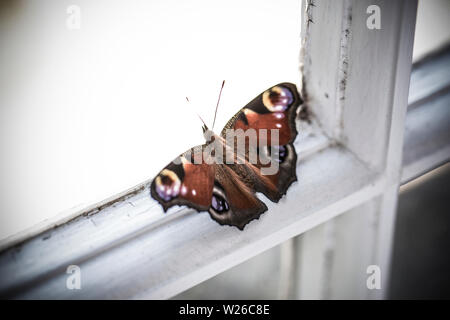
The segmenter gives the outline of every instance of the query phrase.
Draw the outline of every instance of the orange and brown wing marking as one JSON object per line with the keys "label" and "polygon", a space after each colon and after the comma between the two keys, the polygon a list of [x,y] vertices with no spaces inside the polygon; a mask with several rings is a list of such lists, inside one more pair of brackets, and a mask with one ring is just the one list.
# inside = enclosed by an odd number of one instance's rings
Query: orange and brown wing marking
{"label": "orange and brown wing marking", "polygon": [[289,114],[287,111],[283,112],[278,112],[259,114],[249,109],[245,108],[242,112],[245,117],[246,121],[238,118],[234,125],[234,130],[241,129],[245,131],[248,129],[267,129],[267,134],[260,136],[258,130],[258,144],[271,145],[272,138],[271,135],[271,130],[274,129],[278,130],[279,135],[278,137],[280,146],[289,143],[292,139],[292,132],[289,121]]}
{"label": "orange and brown wing marking", "polygon": [[[278,173],[271,175],[266,175],[264,179],[260,179],[261,175],[256,174],[256,179],[253,180],[253,185],[256,191],[264,193],[271,200],[277,202],[293,182],[297,180],[296,171],[296,167],[297,155],[293,143],[297,135],[296,124],[295,120],[298,107],[303,103],[295,85],[290,83],[281,83],[263,92],[244,107],[229,121],[222,131],[221,135],[226,138],[227,129],[240,129],[244,130],[251,129],[255,129],[258,137],[258,149],[269,156],[274,152],[279,153],[279,168]],[[271,129],[278,129],[279,140],[279,144],[272,144]],[[247,155],[250,148],[249,143],[250,139],[245,139]],[[258,163],[253,165],[259,169],[268,165],[262,165],[258,159]],[[267,129],[266,134],[260,134],[259,129]],[[271,184],[276,187],[277,193],[272,192]]]}
{"label": "orange and brown wing marking", "polygon": [[207,164],[193,164],[187,162],[183,164],[185,175],[180,188],[180,198],[184,199],[205,208],[210,206],[212,197],[212,193],[214,180],[214,166]]}
{"label": "orange and brown wing marking", "polygon": [[[251,129],[255,129],[259,134],[259,129],[264,129],[268,130],[267,135],[267,141],[261,141],[263,144],[271,145],[270,129],[279,129],[279,145],[285,145],[294,141],[297,134],[295,122],[297,108],[303,102],[299,94],[295,85],[290,83],[281,83],[263,92],[259,95],[233,116],[223,129],[221,135],[225,138],[227,129],[240,129],[244,130]],[[265,138],[265,135],[257,138],[259,140]]]}
{"label": "orange and brown wing marking", "polygon": [[178,157],[163,169],[155,178],[152,182],[150,188],[151,196],[160,203],[166,212],[170,207],[177,205],[185,205],[200,211],[207,211],[211,203],[215,171],[215,166],[204,163],[198,164],[193,163],[187,158],[192,159],[188,154],[192,155],[203,150],[203,145],[201,148],[197,147],[191,149],[182,155]]}

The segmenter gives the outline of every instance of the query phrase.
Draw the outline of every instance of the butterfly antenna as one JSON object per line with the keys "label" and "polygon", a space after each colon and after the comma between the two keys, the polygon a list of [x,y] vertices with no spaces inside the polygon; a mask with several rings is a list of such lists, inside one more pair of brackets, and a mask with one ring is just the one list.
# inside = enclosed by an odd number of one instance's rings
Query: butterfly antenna
{"label": "butterfly antenna", "polygon": [[213,123],[212,128],[211,130],[215,129],[214,128],[215,123],[217,114],[217,112],[220,100],[222,92],[225,82],[225,80],[223,80],[219,95],[215,111]]}
{"label": "butterfly antenna", "polygon": [[[207,129],[207,125],[206,124],[199,114],[196,112],[197,115],[203,124],[204,126],[204,130]],[[190,101],[188,97],[186,97],[186,100],[189,104],[190,102]]]}

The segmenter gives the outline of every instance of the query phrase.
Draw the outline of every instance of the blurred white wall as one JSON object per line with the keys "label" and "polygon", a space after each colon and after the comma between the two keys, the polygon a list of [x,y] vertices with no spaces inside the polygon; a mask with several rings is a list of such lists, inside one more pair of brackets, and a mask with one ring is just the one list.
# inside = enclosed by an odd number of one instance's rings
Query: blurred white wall
{"label": "blurred white wall", "polygon": [[[263,90],[281,81],[299,82],[298,64],[300,41],[300,0],[207,1],[141,0],[49,1],[2,0],[0,4],[0,192],[0,240],[68,209],[105,198],[153,177],[159,170],[180,153],[197,144],[203,143],[201,127],[195,111],[211,124],[220,84],[224,78],[226,82],[216,126],[218,132],[232,115]],[[71,30],[66,27],[68,5],[77,5],[81,10],[81,30]],[[192,106],[185,105],[185,95],[190,97]]]}
{"label": "blurred white wall", "polygon": [[419,0],[416,24],[415,40],[413,54],[413,60],[418,61],[429,53],[450,43],[450,0]]}

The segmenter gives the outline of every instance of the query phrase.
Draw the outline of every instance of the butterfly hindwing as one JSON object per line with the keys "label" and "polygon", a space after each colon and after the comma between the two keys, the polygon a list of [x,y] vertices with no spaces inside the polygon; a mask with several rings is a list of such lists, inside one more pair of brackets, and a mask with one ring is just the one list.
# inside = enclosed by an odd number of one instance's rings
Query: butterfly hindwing
{"label": "butterfly hindwing", "polygon": [[258,217],[267,210],[267,206],[257,198],[253,189],[233,170],[228,166],[223,164],[216,166],[215,185],[214,184],[212,203],[209,212],[212,218],[220,224],[225,225],[232,225],[237,227],[242,230],[248,222]]}

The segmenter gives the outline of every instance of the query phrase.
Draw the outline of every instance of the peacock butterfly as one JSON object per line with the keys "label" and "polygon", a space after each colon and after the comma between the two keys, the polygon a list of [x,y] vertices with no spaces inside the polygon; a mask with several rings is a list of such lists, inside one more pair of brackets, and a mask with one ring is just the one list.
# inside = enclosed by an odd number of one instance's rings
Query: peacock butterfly
{"label": "peacock butterfly", "polygon": [[[230,119],[218,136],[203,123],[203,133],[207,143],[192,148],[179,156],[162,170],[153,180],[150,187],[151,196],[160,203],[165,213],[171,206],[184,205],[199,211],[208,211],[212,219],[223,225],[235,226],[241,230],[252,220],[257,218],[267,210],[267,206],[256,197],[256,192],[260,192],[273,202],[278,202],[293,182],[297,180],[296,171],[297,155],[293,143],[297,135],[295,121],[297,109],[303,102],[294,83],[280,83],[263,92],[250,102]],[[216,109],[216,113],[223,87],[223,81]],[[276,170],[268,170],[276,166]],[[214,117],[213,130],[216,117]],[[238,149],[243,145],[244,149]]]}

